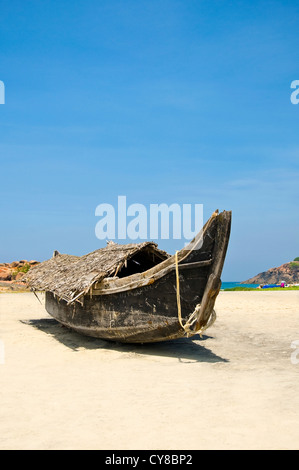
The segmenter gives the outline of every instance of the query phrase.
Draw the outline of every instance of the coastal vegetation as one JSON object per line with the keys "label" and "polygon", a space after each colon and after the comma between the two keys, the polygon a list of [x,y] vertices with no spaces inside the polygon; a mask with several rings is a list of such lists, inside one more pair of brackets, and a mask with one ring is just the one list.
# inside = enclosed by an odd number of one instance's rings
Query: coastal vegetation
{"label": "coastal vegetation", "polygon": [[271,268],[264,272],[262,272],[255,276],[242,282],[242,284],[279,284],[283,281],[290,285],[294,285],[299,283],[299,257],[297,257],[292,261],[288,262],[278,267]]}
{"label": "coastal vegetation", "polygon": [[291,263],[290,261],[290,265],[291,269],[298,269],[299,271],[299,257],[296,257]]}
{"label": "coastal vegetation", "polygon": [[16,279],[19,273],[23,273],[24,274],[28,272],[31,267],[32,266],[28,263],[26,263],[22,266],[16,267],[16,268],[11,274],[11,279],[14,280]]}

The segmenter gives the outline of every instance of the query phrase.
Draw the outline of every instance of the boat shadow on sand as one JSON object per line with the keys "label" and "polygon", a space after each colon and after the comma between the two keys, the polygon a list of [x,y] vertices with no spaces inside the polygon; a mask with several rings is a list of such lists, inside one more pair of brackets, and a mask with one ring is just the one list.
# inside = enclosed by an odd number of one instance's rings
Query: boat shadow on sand
{"label": "boat shadow on sand", "polygon": [[54,319],[50,318],[40,318],[42,319],[20,320],[24,324],[33,327],[51,336],[64,345],[76,352],[85,349],[102,349],[135,354],[177,358],[181,362],[185,363],[192,362],[205,362],[210,363],[229,362],[228,360],[216,355],[202,344],[208,339],[213,338],[204,334],[201,339],[200,335],[195,335],[191,338],[180,338],[163,342],[139,344],[120,343],[81,335],[70,329],[62,325]]}

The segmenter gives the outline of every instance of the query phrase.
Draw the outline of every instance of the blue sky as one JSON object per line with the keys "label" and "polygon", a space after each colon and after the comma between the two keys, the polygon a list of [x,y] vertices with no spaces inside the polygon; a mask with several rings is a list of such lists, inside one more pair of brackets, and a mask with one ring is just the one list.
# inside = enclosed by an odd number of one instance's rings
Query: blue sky
{"label": "blue sky", "polygon": [[[0,106],[0,148],[1,170],[0,200],[1,220],[0,243],[0,263],[21,259],[48,259],[55,248],[64,253],[82,255],[105,245],[95,237],[95,207],[102,203],[116,204],[118,195],[126,195],[128,203],[178,203],[203,204],[205,221],[216,208],[233,211],[232,233],[223,276],[224,281],[244,280],[260,272],[288,261],[299,255],[298,181],[299,177],[299,106],[291,103],[291,81],[299,79],[299,3],[292,1],[154,1],[92,1],[18,1],[0,2],[0,78],[5,84],[5,104]],[[172,253],[180,248],[178,241],[162,241],[158,245]]]}

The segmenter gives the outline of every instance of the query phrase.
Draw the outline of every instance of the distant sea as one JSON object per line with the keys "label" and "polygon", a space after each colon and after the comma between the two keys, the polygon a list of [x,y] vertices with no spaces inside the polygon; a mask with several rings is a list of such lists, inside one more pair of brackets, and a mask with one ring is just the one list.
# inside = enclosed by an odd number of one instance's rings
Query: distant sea
{"label": "distant sea", "polygon": [[239,282],[222,282],[221,289],[221,290],[230,288],[239,287],[237,286],[244,287],[255,287],[255,288],[259,286],[259,284],[242,284]]}

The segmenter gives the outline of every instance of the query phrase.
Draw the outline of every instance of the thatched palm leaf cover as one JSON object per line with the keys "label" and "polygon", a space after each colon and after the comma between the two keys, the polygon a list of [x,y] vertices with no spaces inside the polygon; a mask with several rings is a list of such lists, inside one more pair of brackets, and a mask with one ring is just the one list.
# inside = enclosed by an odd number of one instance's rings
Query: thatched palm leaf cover
{"label": "thatched palm leaf cover", "polygon": [[101,281],[102,279],[116,275],[128,261],[137,255],[143,254],[150,255],[157,260],[156,263],[166,259],[170,256],[165,252],[158,249],[156,244],[152,242],[146,242],[138,244],[133,244],[121,245],[113,243],[108,243],[106,247],[100,249],[80,257],[62,254],[58,254],[52,258],[30,269],[24,279],[28,286],[35,290],[49,291],[68,302],[74,301],[82,295],[86,294],[95,282]]}

